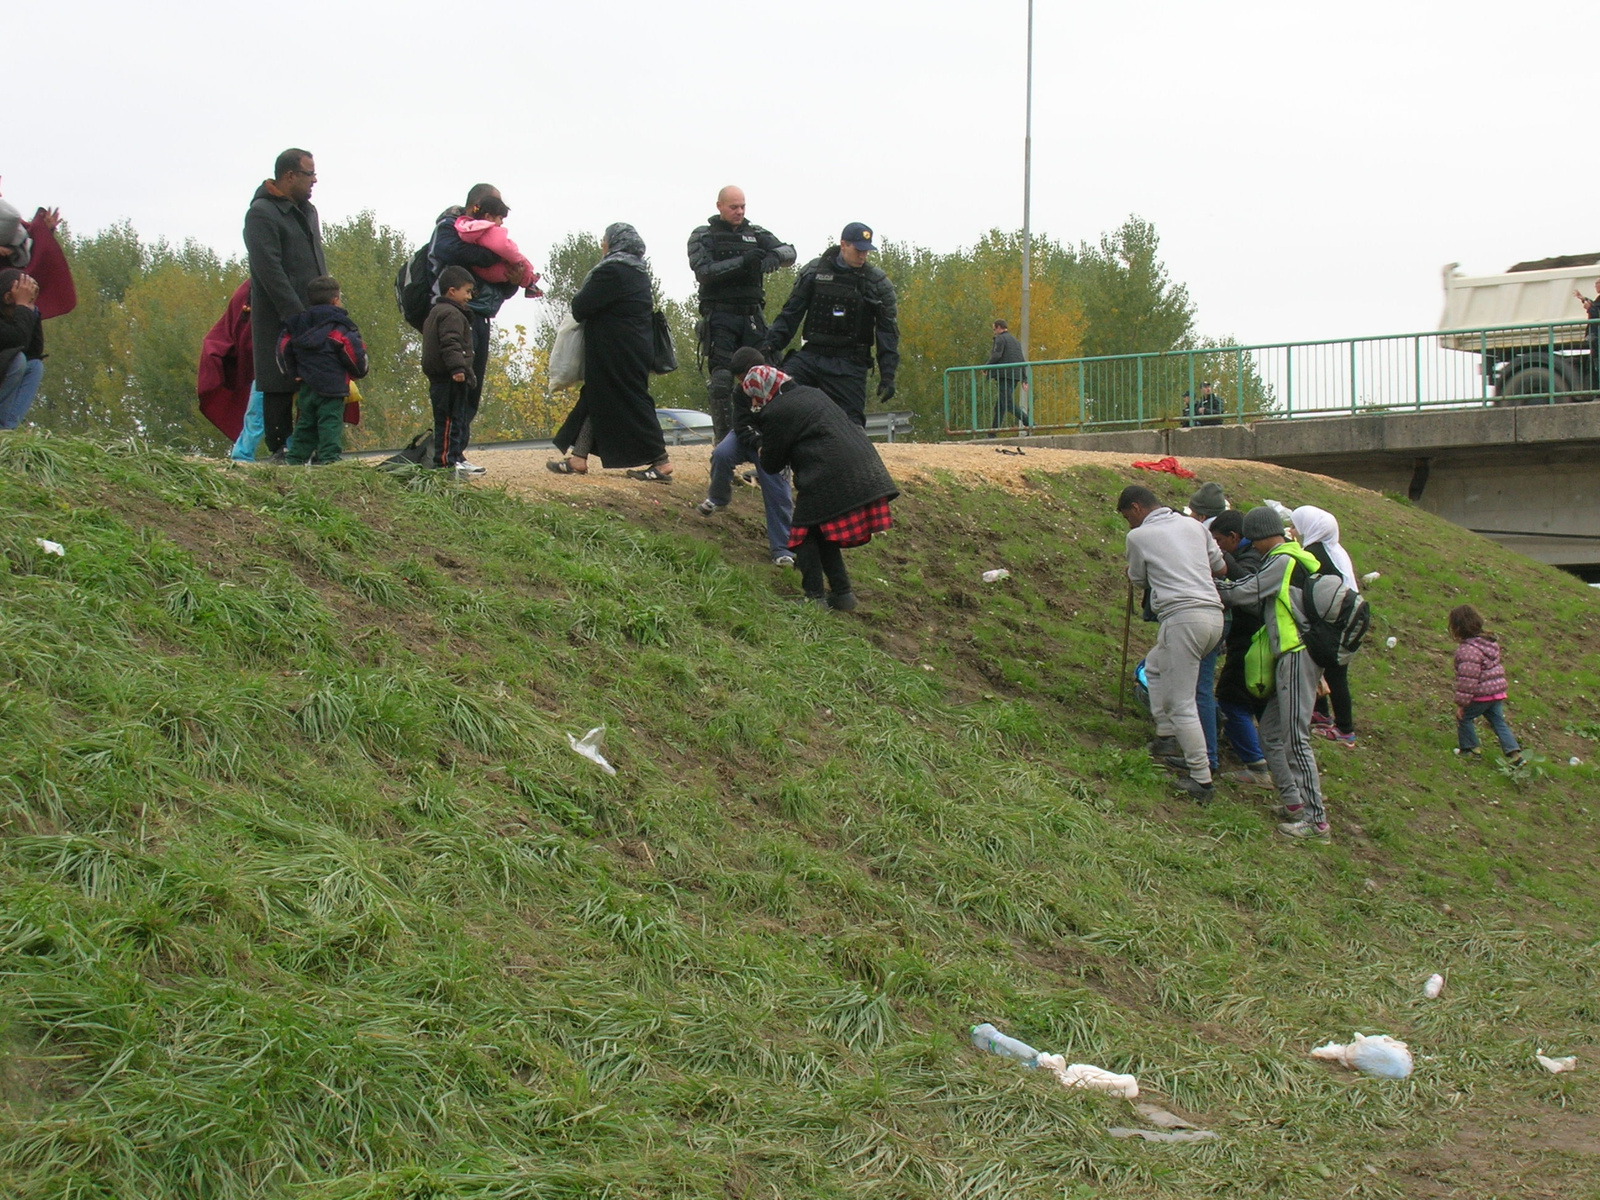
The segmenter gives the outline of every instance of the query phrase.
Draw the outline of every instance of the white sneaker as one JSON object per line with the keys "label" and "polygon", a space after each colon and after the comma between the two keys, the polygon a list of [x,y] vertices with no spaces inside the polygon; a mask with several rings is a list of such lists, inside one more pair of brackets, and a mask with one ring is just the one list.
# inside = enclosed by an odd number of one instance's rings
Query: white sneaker
{"label": "white sneaker", "polygon": [[486,469],[480,466],[471,463],[463,459],[462,461],[456,464],[454,468],[458,476],[469,476],[474,477],[486,474]]}

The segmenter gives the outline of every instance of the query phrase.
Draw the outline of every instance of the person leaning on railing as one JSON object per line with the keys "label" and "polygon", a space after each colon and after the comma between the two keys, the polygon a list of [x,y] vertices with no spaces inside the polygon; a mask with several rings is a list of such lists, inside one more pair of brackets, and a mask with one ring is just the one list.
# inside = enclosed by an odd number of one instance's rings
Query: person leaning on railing
{"label": "person leaning on railing", "polygon": [[1600,386],[1600,280],[1596,280],[1596,298],[1592,300],[1586,298],[1581,292],[1575,289],[1573,294],[1584,308],[1588,319],[1587,331],[1587,344],[1590,356],[1591,381]]}

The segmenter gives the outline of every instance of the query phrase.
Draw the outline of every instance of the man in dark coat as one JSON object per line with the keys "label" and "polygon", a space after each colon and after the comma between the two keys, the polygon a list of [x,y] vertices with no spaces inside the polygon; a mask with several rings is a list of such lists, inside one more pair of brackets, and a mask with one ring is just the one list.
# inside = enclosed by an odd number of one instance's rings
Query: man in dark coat
{"label": "man in dark coat", "polygon": [[741,189],[730,184],[717,193],[716,214],[689,235],[688,261],[698,283],[702,347],[709,371],[707,391],[715,444],[720,445],[730,429],[734,382],[728,363],[736,349],[759,346],[766,334],[764,276],[796,261],[796,250],[767,230],[745,219],[746,199]]}
{"label": "man in dark coat", "polygon": [[275,354],[286,319],[308,308],[307,288],[311,280],[326,274],[319,217],[310,199],[317,177],[312,154],[293,147],[277,156],[274,178],[263,182],[253,197],[245,218],[244,237],[251,277],[251,332],[256,385],[262,393],[266,444],[275,461],[282,462],[281,453],[293,427],[293,400],[297,384],[280,369]]}
{"label": "man in dark coat", "polygon": [[1021,381],[1023,373],[1020,367],[1005,368],[1005,364],[1020,364],[1025,362],[1025,355],[1019,341],[1009,333],[1008,322],[998,318],[993,321],[993,345],[987,365],[1002,368],[986,371],[997,390],[992,433],[1006,424],[1006,417],[1014,415],[1020,427],[1030,427],[1030,422],[1026,414],[1015,403],[1014,395],[1017,384]]}
{"label": "man in dark coat", "polygon": [[861,222],[846,224],[838,246],[801,268],[792,293],[761,344],[770,362],[788,345],[804,321],[803,347],[784,358],[783,370],[801,383],[821,389],[859,426],[865,427],[866,380],[875,352],[879,374],[878,399],[886,403],[894,394],[899,357],[896,296],[885,273],[867,260],[874,247],[874,232]]}
{"label": "man in dark coat", "polygon": [[633,479],[670,483],[673,470],[648,386],[654,356],[652,287],[642,239],[632,225],[615,223],[607,227],[602,243],[604,257],[589,273],[571,301],[571,314],[583,326],[585,374],[578,401],[555,437],[555,445],[568,451],[567,456],[548,464],[558,474],[582,474],[588,470],[587,455],[597,453],[604,467],[643,467],[627,472]]}

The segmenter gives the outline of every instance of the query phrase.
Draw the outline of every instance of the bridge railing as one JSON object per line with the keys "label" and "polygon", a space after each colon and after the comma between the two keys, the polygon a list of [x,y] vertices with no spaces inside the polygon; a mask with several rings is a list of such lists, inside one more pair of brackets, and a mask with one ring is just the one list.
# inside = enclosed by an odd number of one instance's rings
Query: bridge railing
{"label": "bridge railing", "polygon": [[[1600,384],[1586,341],[1587,325],[1583,321],[1244,346],[1215,346],[1175,351],[1055,360],[997,367],[963,366],[944,371],[945,432],[951,436],[1037,432],[1085,432],[1447,408],[1479,407],[1505,403],[1544,403],[1595,398]],[[1214,407],[1204,405],[1203,384],[1213,384]]]}

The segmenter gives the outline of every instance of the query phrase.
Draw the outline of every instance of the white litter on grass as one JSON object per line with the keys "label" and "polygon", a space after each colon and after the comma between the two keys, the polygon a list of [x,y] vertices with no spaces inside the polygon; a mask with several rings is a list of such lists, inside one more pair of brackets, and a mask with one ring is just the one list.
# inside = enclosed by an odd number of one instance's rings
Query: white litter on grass
{"label": "white litter on grass", "polygon": [[1133,1075],[1115,1073],[1089,1064],[1068,1064],[1063,1055],[1039,1054],[1035,1065],[1040,1069],[1051,1071],[1063,1087],[1088,1089],[1131,1100],[1139,1095],[1137,1080]]}
{"label": "white litter on grass", "polygon": [[1130,1100],[1137,1098],[1139,1091],[1135,1076],[1114,1073],[1089,1064],[1068,1064],[1064,1056],[1040,1052],[1026,1043],[1002,1033],[989,1022],[971,1026],[970,1039],[976,1048],[1004,1057],[1013,1058],[1029,1067],[1045,1070],[1054,1074],[1063,1087],[1095,1090]]}
{"label": "white litter on grass", "polygon": [[1387,1035],[1368,1036],[1357,1032],[1349,1044],[1330,1043],[1310,1050],[1311,1057],[1336,1062],[1369,1075],[1392,1079],[1404,1079],[1413,1071],[1413,1060],[1407,1044]]}
{"label": "white litter on grass", "polygon": [[1580,758],[1576,756],[1569,757],[1569,766],[1579,766],[1581,762]]}
{"label": "white litter on grass", "polygon": [[1423,995],[1429,999],[1436,999],[1441,993],[1445,982],[1442,974],[1434,973],[1428,977],[1423,987]]}
{"label": "white litter on grass", "polygon": [[1193,1129],[1198,1128],[1190,1122],[1153,1103],[1138,1103],[1133,1106],[1140,1117],[1150,1124],[1169,1129]]}
{"label": "white litter on grass", "polygon": [[572,750],[600,766],[607,774],[615,775],[616,771],[600,752],[600,747],[603,742],[606,727],[603,723],[601,726],[592,728],[580,739],[570,734],[566,735]]}
{"label": "white litter on grass", "polygon": [[39,546],[45,553],[60,557],[64,557],[64,547],[62,544],[42,538],[34,538],[35,544]]}
{"label": "white litter on grass", "polygon": [[1110,1136],[1123,1139],[1138,1138],[1151,1142],[1164,1143],[1188,1143],[1218,1139],[1218,1135],[1213,1131],[1193,1129],[1183,1129],[1168,1131],[1136,1129],[1123,1127],[1111,1127],[1106,1130]]}
{"label": "white litter on grass", "polygon": [[1010,577],[1010,571],[1004,568],[988,570],[982,573],[981,577],[984,582],[994,582],[1006,579]]}
{"label": "white litter on grass", "polygon": [[1364,585],[1369,585],[1381,578],[1381,574],[1376,571],[1372,571],[1361,576],[1361,583]]}
{"label": "white litter on grass", "polygon": [[1386,647],[1393,650],[1397,645],[1397,637],[1391,636],[1386,639]]}
{"label": "white litter on grass", "polygon": [[1556,1074],[1573,1071],[1577,1064],[1576,1056],[1567,1056],[1560,1058],[1551,1058],[1546,1056],[1541,1049],[1535,1053],[1537,1061],[1550,1073]]}

